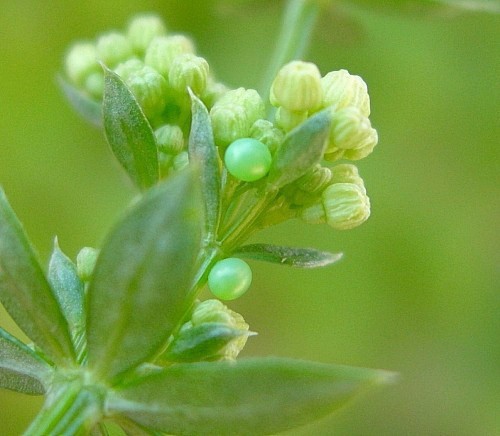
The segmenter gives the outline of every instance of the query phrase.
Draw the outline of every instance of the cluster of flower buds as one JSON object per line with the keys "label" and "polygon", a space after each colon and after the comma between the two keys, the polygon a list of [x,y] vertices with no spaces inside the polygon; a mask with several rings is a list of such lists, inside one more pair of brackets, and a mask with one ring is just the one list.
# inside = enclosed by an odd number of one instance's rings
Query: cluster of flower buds
{"label": "cluster of flower buds", "polygon": [[332,113],[332,121],[327,149],[324,156],[327,161],[334,161],[340,159],[358,160],[370,154],[378,141],[377,131],[372,128],[369,120],[370,110],[370,101],[365,82],[358,76],[349,74],[347,70],[331,71],[322,78],[319,70],[315,64],[301,61],[293,61],[284,66],[278,73],[272,85],[270,97],[272,104],[277,107],[276,122],[285,132],[289,131],[320,110],[331,107]]}
{"label": "cluster of flower buds", "polygon": [[168,173],[169,168],[180,169],[187,163],[184,144],[189,131],[190,113],[190,99],[187,91],[188,87],[210,108],[218,97],[227,90],[210,75],[208,62],[197,54],[193,41],[185,35],[168,32],[165,23],[156,15],[139,15],[131,20],[124,32],[111,31],[100,36],[94,41],[85,41],[74,44],[66,56],[65,71],[68,82],[90,100],[100,103],[103,97],[104,83],[103,65],[110,69],[120,76],[133,93],[149,122],[156,131],[159,147],[159,159],[164,173]]}
{"label": "cluster of flower buds", "polygon": [[248,336],[254,334],[249,331],[249,327],[241,315],[231,310],[218,300],[212,299],[197,303],[190,316],[190,320],[184,323],[178,332],[171,340],[162,358],[167,361],[174,362],[208,361],[225,360],[234,360],[245,346]]}
{"label": "cluster of flower buds", "polygon": [[[217,299],[196,303],[188,318],[171,338],[160,358],[166,363],[225,360],[234,360],[252,333],[241,315],[227,308],[220,300],[232,300],[240,297],[251,287],[252,269],[240,256],[302,267],[322,266],[336,261],[340,256],[313,250],[257,244],[242,245],[256,231],[295,217],[309,224],[324,223],[337,230],[351,229],[363,223],[370,215],[370,202],[356,166],[349,163],[331,163],[340,159],[357,160],[369,155],[377,143],[377,132],[369,124],[370,102],[366,84],[362,79],[343,70],[330,72],[323,77],[315,63],[292,61],[279,70],[270,87],[268,103],[255,89],[230,89],[215,79],[206,60],[196,54],[194,43],[184,35],[169,33],[159,16],[143,15],[131,20],[125,33],[111,32],[98,37],[96,41],[75,43],[66,57],[64,87],[71,101],[77,95],[75,107],[96,124],[103,124],[112,150],[136,183],[138,171],[144,171],[138,185],[142,190],[197,161],[205,210],[205,245],[213,256],[207,276],[208,288]],[[85,248],[78,255],[77,272],[87,287],[98,255],[97,250]],[[146,154],[144,168],[129,167],[131,161],[139,160]],[[136,143],[141,148],[124,157]],[[266,118],[272,111],[269,103],[277,108],[272,117]],[[120,98],[116,101],[116,89],[120,89]],[[90,114],[81,107],[92,107]],[[120,105],[127,108],[118,115]]]}
{"label": "cluster of flower buds", "polygon": [[[333,71],[323,76],[314,63],[293,60],[278,71],[270,88],[270,103],[277,108],[273,118],[266,119],[266,102],[256,90],[242,88],[230,89],[215,80],[205,59],[197,55],[193,42],[186,36],[168,32],[162,20],[155,15],[142,15],[131,20],[125,32],[112,32],[102,35],[94,42],[80,42],[73,46],[66,57],[66,76],[70,84],[98,104],[103,100],[103,65],[115,72],[132,92],[154,132],[157,147],[160,176],[165,177],[189,164],[188,142],[192,126],[192,96],[196,96],[206,108],[220,167],[224,208],[219,225],[218,240],[223,242],[232,238],[225,234],[247,219],[236,214],[246,213],[259,203],[252,191],[252,186],[264,193],[269,186],[275,194],[272,201],[261,201],[260,216],[247,220],[260,228],[294,217],[309,223],[325,223],[336,229],[350,229],[364,222],[370,214],[370,204],[363,182],[353,164],[330,164],[340,159],[358,160],[371,153],[378,141],[377,132],[370,124],[370,101],[365,82],[358,76],[349,74],[346,70]],[[312,135],[302,137],[301,129],[308,132],[307,123],[321,113],[328,113],[327,134],[323,136],[320,155],[309,159],[307,152]],[[299,142],[292,151],[286,149],[293,142]]]}

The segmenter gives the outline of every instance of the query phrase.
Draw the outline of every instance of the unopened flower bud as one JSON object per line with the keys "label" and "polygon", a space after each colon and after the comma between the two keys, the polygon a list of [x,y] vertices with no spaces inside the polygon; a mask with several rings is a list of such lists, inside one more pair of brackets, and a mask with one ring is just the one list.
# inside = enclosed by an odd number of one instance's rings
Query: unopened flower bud
{"label": "unopened flower bud", "polygon": [[307,119],[307,112],[297,112],[288,110],[283,107],[279,107],[276,112],[275,117],[277,125],[286,132],[289,132]]}
{"label": "unopened flower bud", "polygon": [[80,250],[77,256],[77,273],[82,281],[87,282],[91,279],[99,253],[99,250],[94,248],[89,247],[85,247]]}
{"label": "unopened flower bud", "polygon": [[247,137],[250,127],[245,113],[243,108],[239,106],[218,106],[215,104],[211,110],[210,113],[214,137],[216,144],[220,146],[225,147],[237,139],[243,137]]}
{"label": "unopened flower bud", "polygon": [[284,138],[284,133],[279,129],[274,126],[272,122],[264,119],[259,119],[252,124],[250,131],[250,137],[258,140],[266,145],[269,149],[272,154],[276,151],[281,144]]}
{"label": "unopened flower bud", "polygon": [[155,133],[158,149],[164,153],[168,154],[175,155],[179,153],[183,150],[184,144],[184,140],[183,133],[180,127],[176,125],[172,125],[166,124],[157,129]]}
{"label": "unopened flower bud", "polygon": [[241,87],[236,89],[227,91],[217,102],[217,105],[222,106],[228,105],[231,106],[239,106],[243,108],[251,126],[258,118],[264,118],[265,114],[265,106],[261,96],[255,89],[246,89]]}
{"label": "unopened flower bud", "polygon": [[183,325],[163,356],[166,360],[182,362],[195,361],[234,360],[243,348],[250,334],[248,325],[241,315],[229,309],[218,300],[207,300],[197,305],[193,311],[190,320]]}
{"label": "unopened flower bud", "polygon": [[368,219],[370,215],[370,204],[369,199],[363,189],[356,185],[351,183],[336,183],[326,188],[322,195],[323,205],[325,212],[326,223],[330,226],[338,230],[342,230],[351,229],[358,226]]}
{"label": "unopened flower bud", "polygon": [[331,182],[332,176],[332,171],[328,167],[324,167],[319,164],[317,164],[303,176],[298,179],[295,183],[297,187],[304,191],[308,193],[315,193],[323,191]]}
{"label": "unopened flower bud", "polygon": [[132,75],[139,72],[144,68],[145,64],[138,59],[133,58],[119,64],[113,71],[118,75],[125,81]]}
{"label": "unopened flower bud", "polygon": [[321,201],[303,209],[300,216],[306,222],[313,224],[322,223],[326,223],[333,228],[340,230],[351,229],[358,226],[368,219],[370,215],[370,203],[365,191],[355,184],[351,183],[336,183],[329,186],[323,191]]}
{"label": "unopened flower bud", "polygon": [[153,39],[147,47],[145,55],[145,64],[154,68],[166,78],[167,78],[174,59],[178,56],[184,54],[195,54],[195,48],[192,40],[183,35],[178,35],[160,36]]}
{"label": "unopened flower bud", "polygon": [[96,46],[97,58],[104,63],[107,67],[112,68],[120,63],[125,61],[133,56],[133,50],[130,41],[123,34],[116,32],[110,32],[99,37]]}
{"label": "unopened flower bud", "polygon": [[132,72],[125,80],[126,84],[128,85],[134,94],[143,110],[147,118],[152,118],[162,112],[166,104],[166,97],[168,90],[168,86],[166,80],[157,71],[150,67],[146,66],[136,72]]}
{"label": "unopened flower bud", "polygon": [[366,84],[360,76],[348,74],[349,72],[343,69],[338,71],[333,71],[329,73],[321,79],[321,83],[323,91],[323,107],[331,106],[336,110],[351,106],[357,107],[366,118],[370,115],[370,101]]}
{"label": "unopened flower bud", "polygon": [[330,184],[339,183],[351,183],[356,185],[364,192],[366,192],[363,179],[359,175],[358,169],[355,165],[349,164],[337,164],[331,171],[332,176],[331,179]]}
{"label": "unopened flower bud", "polygon": [[99,100],[102,98],[104,89],[104,75],[102,71],[96,71],[87,76],[84,83],[84,89],[93,97]]}
{"label": "unopened flower bud", "polygon": [[168,77],[170,86],[175,90],[183,93],[187,92],[187,88],[190,87],[195,94],[201,94],[206,87],[209,71],[209,66],[207,62],[204,58],[188,53],[175,57],[170,68]]}
{"label": "unopened flower bud", "polygon": [[312,63],[300,61],[292,61],[281,68],[273,82],[270,93],[270,97],[271,103],[275,106],[280,106],[292,111],[309,111],[317,109],[321,104],[322,98],[321,75],[316,65]]}
{"label": "unopened flower bud", "polygon": [[322,167],[319,163],[312,168],[303,176],[298,179],[293,183],[284,188],[284,191],[289,203],[294,206],[299,206],[310,205],[317,202],[317,198],[321,195],[322,191],[330,184],[331,176],[331,170],[326,167]]}
{"label": "unopened flower bud", "polygon": [[173,168],[175,171],[179,171],[185,168],[189,163],[189,159],[188,152],[186,151],[182,151],[173,158],[172,164]]}
{"label": "unopened flower bud", "polygon": [[132,19],[128,25],[127,36],[132,46],[136,53],[142,55],[150,43],[155,37],[163,35],[166,33],[166,27],[161,18],[155,15],[139,15]]}
{"label": "unopened flower bud", "polygon": [[72,46],[65,59],[65,70],[68,77],[75,85],[83,85],[87,77],[92,73],[99,72],[100,67],[96,59],[96,49],[93,43],[87,42],[79,42]]}
{"label": "unopened flower bud", "polygon": [[358,108],[351,106],[340,110],[334,113],[332,119],[329,142],[325,155],[325,159],[330,160],[335,160],[341,158],[356,160],[366,156],[371,153],[378,141],[378,135],[376,130],[372,128],[369,119],[363,115]]}
{"label": "unopened flower bud", "polygon": [[[191,320],[194,326],[204,323],[211,322],[224,323],[233,326],[236,321],[240,321],[243,319],[241,315],[231,310],[219,300],[213,299],[209,299],[197,304],[191,316]],[[236,318],[232,317],[236,314]]]}

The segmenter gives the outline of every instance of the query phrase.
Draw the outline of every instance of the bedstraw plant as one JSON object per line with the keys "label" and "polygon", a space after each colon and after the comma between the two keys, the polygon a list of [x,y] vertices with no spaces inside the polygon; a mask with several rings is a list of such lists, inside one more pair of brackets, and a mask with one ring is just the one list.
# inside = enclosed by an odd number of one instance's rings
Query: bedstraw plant
{"label": "bedstraw plant", "polygon": [[[273,434],[311,422],[332,412],[366,388],[393,380],[391,372],[280,358],[236,358],[253,333],[242,316],[223,303],[240,297],[251,287],[252,271],[245,258],[302,268],[323,267],[335,263],[342,255],[305,248],[246,242],[260,230],[296,218],[306,225],[323,223],[335,230],[348,230],[361,224],[370,216],[370,202],[354,161],[367,157],[378,143],[378,136],[370,121],[370,100],[365,81],[345,70],[322,73],[315,64],[300,60],[322,1],[292,0],[288,5],[276,52],[260,91],[242,88],[230,89],[218,80],[189,37],[169,31],[157,15],[140,15],[132,18],[124,32],[108,32],[91,41],[78,42],[69,49],[59,81],[72,106],[91,123],[103,130],[114,155],[140,193],[98,249],[84,247],[73,263],[55,242],[46,273],[4,193],[0,191],[0,301],[32,343],[25,344],[0,328],[0,387],[28,394],[45,396],[45,403],[25,435],[107,434],[110,426],[130,434],[237,435]],[[200,291],[207,286],[214,298],[200,302]]]}

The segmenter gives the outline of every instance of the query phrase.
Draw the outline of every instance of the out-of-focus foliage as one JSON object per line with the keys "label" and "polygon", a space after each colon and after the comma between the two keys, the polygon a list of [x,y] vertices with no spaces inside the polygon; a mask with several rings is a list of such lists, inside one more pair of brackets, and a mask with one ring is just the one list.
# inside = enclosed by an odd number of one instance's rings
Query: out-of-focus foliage
{"label": "out-of-focus foliage", "polygon": [[[343,234],[321,226],[310,226],[307,232],[293,222],[260,234],[254,242],[288,245],[292,233],[295,244],[346,253],[342,261],[322,270],[300,270],[253,262],[254,283],[248,293],[231,307],[244,315],[252,330],[261,333],[245,348],[245,356],[270,354],[394,370],[402,374],[399,384],[371,394],[369,401],[360,401],[340,414],[290,435],[329,434],[411,435],[432,434],[474,435],[494,434],[500,426],[498,415],[500,318],[498,237],[500,152],[498,147],[500,90],[498,86],[500,25],[498,15],[484,13],[423,15],[381,11],[343,3],[323,14],[306,60],[316,61],[323,73],[343,67],[367,80],[371,98],[372,120],[380,135],[378,149],[359,171],[371,189],[372,217],[363,227]],[[2,65],[0,72],[0,181],[44,261],[48,262],[54,235],[58,234],[60,247],[73,258],[81,246],[95,246],[136,192],[109,152],[102,133],[85,124],[68,106],[55,80],[67,45],[77,38],[90,38],[104,29],[119,28],[137,11],[152,10],[161,14],[172,29],[193,35],[200,53],[209,60],[220,80],[249,87],[257,86],[276,35],[281,2],[257,0],[248,2],[123,0],[78,2],[27,0],[2,4],[0,54]],[[0,391],[0,419],[3,435],[20,434],[40,404],[38,399]],[[18,334],[2,311],[0,324]]]}

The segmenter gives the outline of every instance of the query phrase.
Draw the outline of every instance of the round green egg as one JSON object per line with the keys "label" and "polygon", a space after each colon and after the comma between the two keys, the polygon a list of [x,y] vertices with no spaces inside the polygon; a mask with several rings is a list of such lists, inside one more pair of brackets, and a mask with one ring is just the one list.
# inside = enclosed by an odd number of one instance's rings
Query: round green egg
{"label": "round green egg", "polygon": [[222,300],[233,300],[244,294],[250,286],[252,281],[252,272],[249,265],[244,261],[238,258],[226,258],[216,263],[211,270],[208,277],[208,286],[213,295]]}
{"label": "round green egg", "polygon": [[272,156],[267,146],[258,140],[251,138],[240,138],[231,143],[226,150],[224,158],[225,165],[229,172],[236,178],[242,181],[251,182],[261,179],[269,172],[272,161]]}

